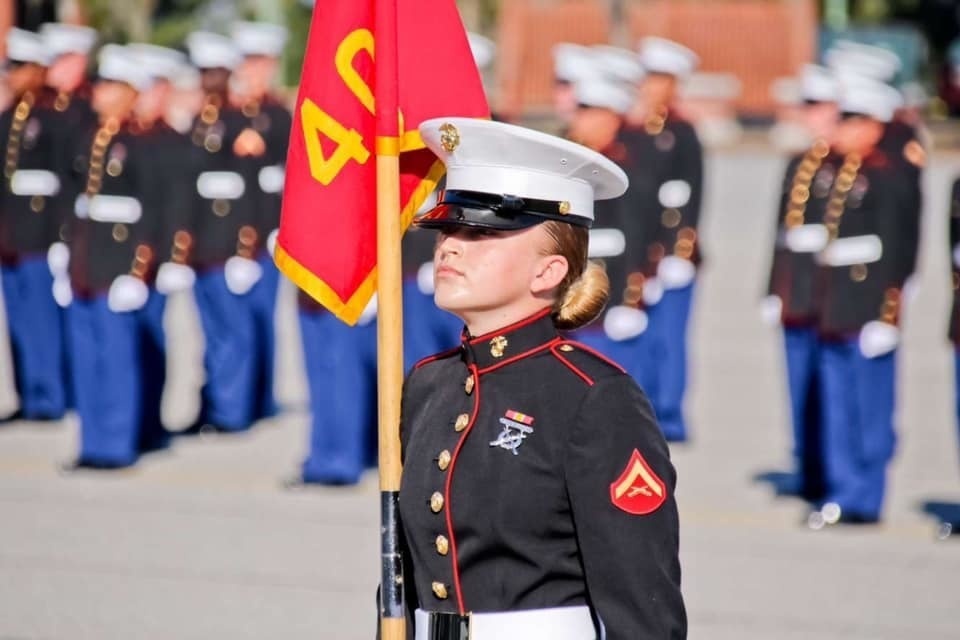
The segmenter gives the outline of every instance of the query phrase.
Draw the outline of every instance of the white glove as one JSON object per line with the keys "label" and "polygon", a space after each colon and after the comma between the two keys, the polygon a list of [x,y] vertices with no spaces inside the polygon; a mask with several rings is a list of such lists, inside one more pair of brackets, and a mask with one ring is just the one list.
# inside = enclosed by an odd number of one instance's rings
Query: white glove
{"label": "white glove", "polygon": [[144,281],[131,275],[125,274],[117,277],[113,280],[108,293],[108,306],[110,310],[116,313],[132,312],[141,308],[147,303],[149,296],[149,290]]}
{"label": "white glove", "polygon": [[659,303],[663,296],[664,292],[664,288],[661,282],[656,278],[648,278],[644,280],[643,289],[643,297],[644,303],[647,307],[651,307]]}
{"label": "white glove", "polygon": [[158,291],[164,295],[191,289],[194,285],[196,278],[196,274],[194,270],[187,265],[169,262],[165,262],[160,266],[158,270],[155,284]]}
{"label": "white glove", "polygon": [[901,291],[903,300],[906,305],[912,304],[915,300],[919,290],[919,286],[917,283],[917,275],[914,274],[907,277]]}
{"label": "white glove", "polygon": [[48,266],[51,274],[55,277],[65,275],[68,270],[70,255],[69,247],[64,242],[56,242],[51,245],[48,250],[47,257]]}
{"label": "white glove", "polygon": [[359,326],[365,326],[374,320],[377,317],[378,301],[376,294],[375,294],[368,303],[358,319],[357,324]]}
{"label": "white glove", "polygon": [[266,241],[266,247],[270,255],[273,256],[275,251],[279,229],[273,229],[269,234]]}
{"label": "white glove", "polygon": [[604,316],[603,327],[606,334],[610,339],[618,342],[634,338],[645,332],[648,326],[648,317],[644,311],[623,305],[619,305],[609,309]]}
{"label": "white glove", "polygon": [[262,268],[256,261],[238,256],[232,256],[225,262],[225,278],[228,290],[235,295],[243,295],[247,294],[262,276]]}
{"label": "white glove", "polygon": [[859,336],[859,348],[862,355],[869,359],[880,357],[894,351],[900,342],[900,331],[896,326],[882,321],[869,321],[861,330]]}
{"label": "white glove", "polygon": [[432,296],[435,292],[434,264],[432,261],[422,264],[417,273],[417,285],[419,290],[422,294]]}
{"label": "white glove", "polygon": [[696,274],[696,268],[691,261],[675,256],[671,255],[663,258],[658,264],[657,275],[666,290],[677,289],[688,286],[693,280]]}
{"label": "white glove", "polygon": [[768,295],[761,300],[760,307],[761,318],[765,326],[773,327],[781,325],[783,305],[782,300],[777,295]]}
{"label": "white glove", "polygon": [[72,291],[69,276],[64,274],[55,276],[52,287],[52,292],[54,299],[58,306],[65,308],[71,304],[72,300]]}

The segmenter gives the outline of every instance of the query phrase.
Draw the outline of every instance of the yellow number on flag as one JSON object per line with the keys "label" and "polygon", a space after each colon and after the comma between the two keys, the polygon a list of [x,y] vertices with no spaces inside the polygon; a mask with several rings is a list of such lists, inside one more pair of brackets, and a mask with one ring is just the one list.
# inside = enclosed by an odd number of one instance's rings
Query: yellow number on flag
{"label": "yellow number on flag", "polygon": [[335,64],[339,74],[346,85],[350,90],[371,114],[375,114],[375,104],[373,92],[353,66],[353,61],[359,52],[365,50],[373,59],[374,55],[374,36],[368,29],[357,29],[349,34],[339,45],[335,57]]}
{"label": "yellow number on flag", "polygon": [[[364,146],[362,137],[355,129],[348,129],[324,111],[308,98],[304,100],[301,106],[301,117],[311,174],[317,181],[327,187],[351,159],[362,165],[369,159],[370,153]],[[324,156],[318,136],[319,132],[338,144],[328,159]]]}

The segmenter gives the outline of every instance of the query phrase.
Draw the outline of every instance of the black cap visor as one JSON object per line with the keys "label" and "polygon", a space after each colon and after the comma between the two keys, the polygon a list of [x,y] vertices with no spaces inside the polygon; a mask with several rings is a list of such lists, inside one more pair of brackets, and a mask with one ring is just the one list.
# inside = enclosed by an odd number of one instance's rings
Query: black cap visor
{"label": "black cap visor", "polygon": [[460,226],[506,230],[516,230],[528,228],[550,220],[554,220],[580,226],[589,227],[592,221],[588,218],[567,213],[560,213],[560,202],[525,199],[513,196],[461,191],[447,191],[442,194],[438,205],[414,221],[418,227],[438,229]]}

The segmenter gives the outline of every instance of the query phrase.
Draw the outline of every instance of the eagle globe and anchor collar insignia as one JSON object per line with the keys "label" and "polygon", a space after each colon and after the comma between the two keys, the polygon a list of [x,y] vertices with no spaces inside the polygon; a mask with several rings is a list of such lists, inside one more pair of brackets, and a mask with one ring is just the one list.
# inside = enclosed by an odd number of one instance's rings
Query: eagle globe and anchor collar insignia
{"label": "eagle globe and anchor collar insignia", "polygon": [[504,428],[496,439],[490,442],[488,446],[495,447],[499,447],[511,452],[514,456],[518,455],[518,449],[528,435],[533,433],[532,425],[534,421],[534,417],[512,410],[507,410],[504,416],[499,419]]}

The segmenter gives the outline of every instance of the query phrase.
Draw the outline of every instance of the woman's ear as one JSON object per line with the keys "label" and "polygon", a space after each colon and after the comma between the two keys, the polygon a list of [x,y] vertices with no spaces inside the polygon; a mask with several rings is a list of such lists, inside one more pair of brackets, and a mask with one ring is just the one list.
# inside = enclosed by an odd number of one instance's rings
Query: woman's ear
{"label": "woman's ear", "polygon": [[531,292],[535,294],[545,293],[554,289],[562,283],[567,274],[569,269],[569,265],[567,259],[563,256],[554,254],[541,257],[535,265],[534,275],[531,285]]}

